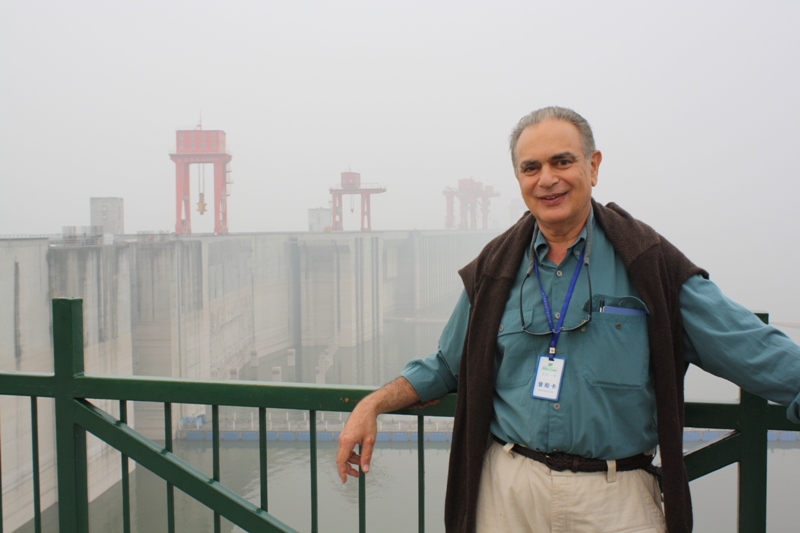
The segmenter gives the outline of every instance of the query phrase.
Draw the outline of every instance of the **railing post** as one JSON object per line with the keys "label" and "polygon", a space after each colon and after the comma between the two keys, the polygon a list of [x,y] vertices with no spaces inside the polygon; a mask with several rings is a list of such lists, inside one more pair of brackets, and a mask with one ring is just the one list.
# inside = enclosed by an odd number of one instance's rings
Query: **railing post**
{"label": "railing post", "polygon": [[318,510],[318,494],[317,449],[316,410],[309,410],[310,455],[311,511],[311,529],[312,533],[319,533]]}
{"label": "railing post", "polygon": [[[358,488],[359,498],[358,496],[359,508],[359,533],[366,533],[366,475],[359,466]],[[362,454],[362,448],[360,444],[358,446],[358,454]]]}
{"label": "railing post", "polygon": [[[768,405],[766,400],[741,390],[740,399],[740,422],[741,440],[739,462],[738,513],[739,532],[766,533],[767,512],[767,463],[768,435],[767,413]],[[764,323],[768,323],[768,315],[764,313],[756,313]]]}
{"label": "railing post", "polygon": [[766,422],[767,416],[767,401],[742,390],[740,400],[740,425],[741,435],[738,496],[739,532],[766,533],[767,500],[767,451],[768,445],[767,436],[768,430]]}
{"label": "railing post", "polygon": [[64,533],[88,533],[88,500],[86,434],[85,430],[75,424],[74,385],[74,378],[84,372],[82,301],[78,299],[53,299],[53,337],[55,382],[56,440],[58,487],[59,532]]}
{"label": "railing post", "polygon": [[424,420],[424,416],[420,415],[417,418],[417,424],[418,446],[417,452],[418,462],[418,533],[425,533],[425,471]]}

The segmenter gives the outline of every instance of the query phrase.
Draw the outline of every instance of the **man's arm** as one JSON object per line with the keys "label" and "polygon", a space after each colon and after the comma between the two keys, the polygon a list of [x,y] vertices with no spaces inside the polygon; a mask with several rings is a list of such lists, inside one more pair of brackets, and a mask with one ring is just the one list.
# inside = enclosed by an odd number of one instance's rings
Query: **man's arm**
{"label": "man's arm", "polygon": [[725,297],[715,284],[696,275],[685,282],[680,294],[686,346],[686,360],[715,375],[731,381],[747,391],[788,407],[787,417],[791,422],[800,423],[800,348],[779,330],[764,324],[749,310]]}
{"label": "man's arm", "polygon": [[[440,338],[438,351],[431,354],[426,358],[412,360],[404,369],[401,376],[361,400],[351,414],[339,437],[339,444],[336,461],[339,475],[344,484],[347,474],[357,478],[358,472],[352,465],[360,465],[363,472],[368,472],[373,449],[377,433],[377,415],[407,407],[423,399],[425,401],[442,396],[457,389],[457,375],[451,370],[459,368],[470,307],[466,294],[463,290],[461,296]],[[362,444],[361,455],[354,453],[355,444]]]}
{"label": "man's arm", "polygon": [[[348,476],[358,477],[359,473],[352,465],[360,465],[362,472],[369,472],[370,463],[377,432],[377,416],[384,413],[404,408],[418,401],[420,397],[405,377],[398,377],[363,399],[359,402],[349,417],[338,439],[338,448],[336,460],[339,476],[344,484]],[[356,443],[362,445],[361,456],[354,451]]]}

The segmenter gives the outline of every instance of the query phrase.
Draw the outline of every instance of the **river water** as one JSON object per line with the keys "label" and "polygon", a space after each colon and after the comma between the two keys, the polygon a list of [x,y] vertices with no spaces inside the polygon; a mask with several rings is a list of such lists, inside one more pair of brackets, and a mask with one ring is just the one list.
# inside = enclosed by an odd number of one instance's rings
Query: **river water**
{"label": "river water", "polygon": [[[374,455],[371,472],[367,477],[367,530],[375,532],[404,532],[417,530],[417,476],[416,443],[379,442]],[[335,351],[332,366],[325,376],[332,382],[378,385],[394,377],[411,357],[422,356],[435,347],[442,324],[424,324],[390,323],[379,340],[359,349]],[[311,531],[310,463],[308,442],[268,442],[268,492],[270,513],[299,531]],[[319,442],[318,447],[319,518],[320,532],[358,532],[358,489],[356,479],[341,485],[335,470],[335,442]],[[800,484],[800,442],[792,443],[771,443],[769,451],[768,503],[768,532],[797,531],[796,494]],[[695,512],[695,532],[736,532],[737,486],[737,466],[731,466],[691,483]],[[166,531],[166,490],[165,483],[143,468],[137,468],[131,477],[133,532],[154,533]],[[221,448],[221,481],[232,490],[258,505],[259,499],[258,442],[223,442]],[[449,449],[448,443],[425,443],[426,532],[443,532],[442,516]],[[119,484],[95,500],[90,507],[91,532],[121,532],[121,488]],[[213,533],[213,514],[176,489],[176,524],[178,533]],[[687,379],[687,398],[691,401],[735,401],[737,388],[693,369]],[[212,453],[208,442],[177,440],[174,447],[177,455],[210,476],[212,469]],[[256,374],[247,378],[268,380],[276,366],[281,366],[284,381],[292,380],[294,368],[283,353],[260,361]],[[55,509],[45,511],[43,531],[57,532]],[[314,368],[313,362],[323,352],[321,348],[304,352],[305,368]],[[242,531],[223,519],[222,531],[226,533]],[[250,420],[248,410],[237,410],[238,420]],[[273,412],[273,418],[283,417],[285,412]],[[30,524],[19,533],[33,532]],[[786,330],[798,341],[796,330]],[[339,414],[325,413],[325,417],[338,418]]]}

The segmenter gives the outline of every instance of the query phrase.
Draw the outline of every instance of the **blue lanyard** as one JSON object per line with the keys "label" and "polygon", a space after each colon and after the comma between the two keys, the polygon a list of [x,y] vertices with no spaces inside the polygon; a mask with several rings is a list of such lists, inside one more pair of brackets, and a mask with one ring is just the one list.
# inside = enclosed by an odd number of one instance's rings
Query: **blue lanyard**
{"label": "blue lanyard", "polygon": [[551,337],[549,353],[549,359],[552,361],[556,352],[556,347],[563,325],[564,320],[583,262],[586,251],[586,245],[581,253],[577,266],[570,282],[556,327],[554,328],[549,301],[544,290],[540,279],[538,267],[538,262],[534,253],[533,256],[533,264],[534,270],[539,286],[547,320],[551,333]]}

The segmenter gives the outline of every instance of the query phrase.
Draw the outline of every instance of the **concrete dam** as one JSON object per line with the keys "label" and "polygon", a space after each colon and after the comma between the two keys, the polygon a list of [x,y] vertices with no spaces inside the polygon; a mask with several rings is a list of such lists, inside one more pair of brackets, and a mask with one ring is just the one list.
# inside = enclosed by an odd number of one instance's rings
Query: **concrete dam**
{"label": "concrete dam", "polygon": [[[269,379],[296,382],[361,384],[363,378],[353,364],[336,362],[337,352],[356,349],[381,335],[390,321],[420,321],[444,315],[462,289],[456,270],[468,262],[496,232],[485,230],[466,231],[425,231],[233,234],[222,236],[179,236],[167,234],[117,235],[111,243],[51,237],[0,239],[0,372],[52,372],[51,298],[74,297],[83,299],[86,374],[133,375],[196,379],[252,379],[252,368],[258,360],[276,361]],[[30,398],[0,396],[4,525],[11,532],[32,518],[32,476]],[[38,409],[42,508],[52,505],[56,497],[53,401],[40,397]],[[90,438],[89,459],[90,498],[97,497],[120,479],[118,452]],[[163,436],[163,407],[134,402],[128,422],[146,436],[157,439]],[[205,410],[205,406],[174,405],[175,432],[179,419]],[[116,416],[119,408],[115,402],[97,402],[98,406]]]}

